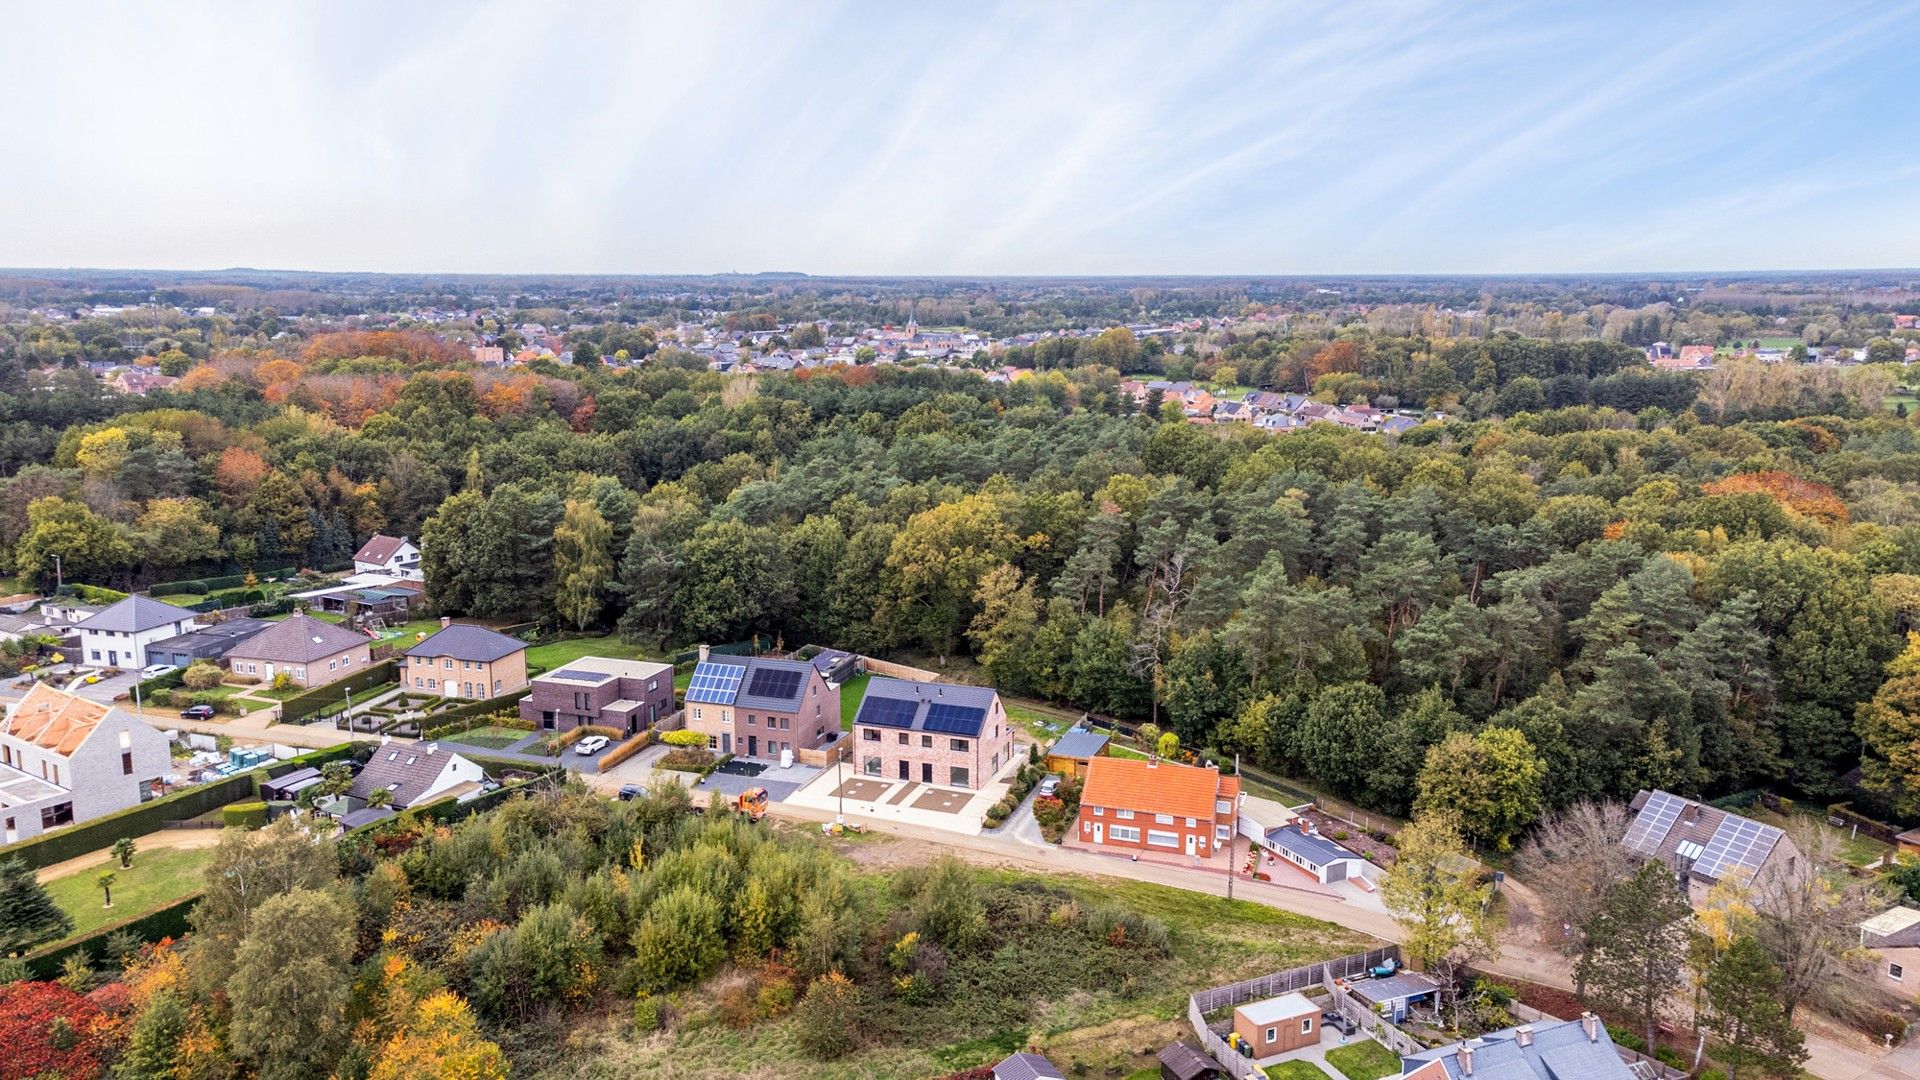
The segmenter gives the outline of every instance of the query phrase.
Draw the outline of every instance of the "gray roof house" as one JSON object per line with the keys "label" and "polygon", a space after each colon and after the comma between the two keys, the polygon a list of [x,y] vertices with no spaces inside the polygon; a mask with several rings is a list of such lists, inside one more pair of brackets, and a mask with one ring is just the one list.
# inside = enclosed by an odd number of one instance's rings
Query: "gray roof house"
{"label": "gray roof house", "polygon": [[1323,885],[1358,877],[1367,877],[1375,869],[1368,860],[1319,832],[1308,819],[1301,817],[1279,826],[1247,834],[1254,842],[1274,856],[1313,876]]}
{"label": "gray roof house", "polygon": [[1012,729],[997,692],[993,688],[936,682],[920,682],[874,675],[855,717],[853,754],[863,775],[973,789],[990,783],[1014,758]]}
{"label": "gray roof house", "polygon": [[105,608],[78,624],[83,631],[102,631],[135,632],[149,630],[196,618],[197,613],[135,593]]}
{"label": "gray roof house", "polygon": [[270,679],[281,673],[301,686],[317,686],[333,682],[367,668],[370,663],[370,639],[362,634],[299,612],[230,648],[227,659],[232,670]]}
{"label": "gray roof house", "polygon": [[1624,1061],[1603,1024],[1590,1013],[1580,1019],[1529,1024],[1490,1033],[1481,1037],[1402,1058],[1402,1080],[1583,1080],[1635,1080],[1640,1075]]}
{"label": "gray roof house", "polygon": [[1750,882],[1774,865],[1791,866],[1798,857],[1796,845],[1778,828],[1660,790],[1639,792],[1630,805],[1636,815],[1620,843],[1641,858],[1660,860],[1685,878],[1690,899],[1697,904],[1715,883],[1732,875]]}
{"label": "gray roof house", "polygon": [[110,605],[77,624],[86,663],[115,668],[141,668],[148,664],[145,651],[148,645],[198,629],[197,613],[136,594]]}
{"label": "gray roof house", "polygon": [[224,658],[236,645],[276,624],[267,620],[251,618],[235,618],[149,644],[147,650],[149,663],[184,667],[196,660],[216,660]]}
{"label": "gray roof house", "polygon": [[391,806],[403,809],[430,802],[464,783],[480,784],[486,780],[485,773],[478,765],[456,753],[443,750],[433,743],[403,745],[388,743],[378,749],[356,777],[348,795],[363,805],[379,790],[393,791]]}
{"label": "gray roof house", "polygon": [[526,642],[475,624],[449,624],[406,651],[409,657],[447,657],[475,662],[491,662],[525,649]]}
{"label": "gray roof house", "polygon": [[994,1066],[992,1072],[993,1080],[1064,1080],[1063,1074],[1044,1056],[1028,1052],[1020,1052],[1011,1055]]}

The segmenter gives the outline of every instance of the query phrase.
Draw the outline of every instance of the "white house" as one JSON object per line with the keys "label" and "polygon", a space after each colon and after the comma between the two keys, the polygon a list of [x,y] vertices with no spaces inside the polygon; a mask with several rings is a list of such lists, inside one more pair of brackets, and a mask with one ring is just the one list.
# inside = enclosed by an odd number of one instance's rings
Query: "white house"
{"label": "white house", "polygon": [[381,746],[356,777],[348,795],[364,803],[378,790],[392,790],[391,807],[403,809],[428,803],[468,782],[477,785],[487,778],[478,765],[456,753],[441,750],[433,743],[403,745],[388,743]]}
{"label": "white house", "polygon": [[36,683],[19,703],[8,706],[0,728],[0,843],[10,844],[68,824],[82,822],[139,804],[157,795],[170,760],[167,738],[132,714]]}
{"label": "white house", "polygon": [[423,580],[419,549],[405,538],[377,534],[366,542],[353,558],[355,574],[380,574],[388,577],[409,580]]}
{"label": "white house", "polygon": [[77,624],[85,663],[120,668],[137,669],[147,666],[146,649],[148,645],[201,628],[196,613],[140,595],[133,595],[109,606]]}

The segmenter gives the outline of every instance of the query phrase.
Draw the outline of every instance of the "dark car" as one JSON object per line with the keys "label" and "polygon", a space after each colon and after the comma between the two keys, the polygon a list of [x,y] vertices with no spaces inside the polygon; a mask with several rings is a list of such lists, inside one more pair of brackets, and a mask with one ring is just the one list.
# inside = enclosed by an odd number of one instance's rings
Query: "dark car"
{"label": "dark car", "polygon": [[619,789],[618,798],[622,801],[630,801],[637,798],[645,798],[648,794],[648,789],[644,786],[633,784],[625,784]]}
{"label": "dark car", "polygon": [[201,720],[210,720],[216,715],[214,707],[206,704],[196,704],[182,710],[180,714],[182,718]]}

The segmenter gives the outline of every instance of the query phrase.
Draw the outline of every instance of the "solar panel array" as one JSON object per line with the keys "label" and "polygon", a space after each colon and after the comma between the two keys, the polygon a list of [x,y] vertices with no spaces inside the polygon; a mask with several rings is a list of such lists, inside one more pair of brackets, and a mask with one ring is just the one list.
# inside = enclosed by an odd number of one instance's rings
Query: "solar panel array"
{"label": "solar panel array", "polygon": [[1729,815],[1723,821],[1693,867],[1695,872],[1716,880],[1722,879],[1735,869],[1745,870],[1748,880],[1755,876],[1781,834],[1778,829],[1750,819]]}
{"label": "solar panel array", "polygon": [[786,700],[792,698],[801,681],[802,673],[792,670],[763,668],[755,672],[750,682],[748,693],[757,696]]}
{"label": "solar panel array", "polygon": [[911,727],[918,703],[914,701],[869,695],[864,699],[856,719],[858,723],[898,728],[907,728]]}
{"label": "solar panel array", "polygon": [[1654,791],[1624,836],[1622,843],[1625,847],[1642,855],[1652,856],[1686,807],[1686,801],[1663,791]]}
{"label": "solar panel array", "polygon": [[697,665],[684,698],[689,702],[720,704],[732,704],[738,692],[739,686],[746,670],[744,665],[708,662]]}
{"label": "solar panel array", "polygon": [[609,674],[578,669],[564,669],[552,673],[552,677],[572,680],[601,682],[613,676]]}
{"label": "solar panel array", "polygon": [[984,721],[985,712],[983,708],[962,706],[940,703],[929,705],[929,712],[924,726],[925,730],[944,734],[978,736]]}

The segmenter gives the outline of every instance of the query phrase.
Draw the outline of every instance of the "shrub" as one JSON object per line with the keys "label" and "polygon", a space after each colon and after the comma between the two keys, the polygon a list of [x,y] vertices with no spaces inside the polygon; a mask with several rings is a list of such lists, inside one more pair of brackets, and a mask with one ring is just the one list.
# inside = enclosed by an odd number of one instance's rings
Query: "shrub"
{"label": "shrub", "polygon": [[705,748],[676,747],[664,755],[655,763],[656,767],[679,771],[704,772],[716,765],[717,759]]}
{"label": "shrub", "polygon": [[853,1050],[857,1043],[856,1031],[861,1007],[860,988],[839,972],[830,972],[816,978],[795,1010],[798,1041],[803,1049],[814,1057],[826,1060],[842,1057]]}
{"label": "shrub", "polygon": [[216,664],[202,660],[196,660],[187,667],[182,676],[182,683],[191,690],[209,690],[218,686],[226,673]]}
{"label": "shrub", "polygon": [[692,747],[705,748],[709,742],[707,736],[699,732],[687,730],[667,731],[661,735],[661,741],[667,745],[677,747]]}
{"label": "shrub", "polygon": [[272,681],[272,690],[280,692],[284,692],[293,689],[295,685],[293,678],[289,672],[281,671],[275,674]]}
{"label": "shrub", "polygon": [[266,825],[268,810],[266,802],[247,802],[232,804],[222,808],[222,818],[225,826],[249,829],[256,829]]}
{"label": "shrub", "polygon": [[1686,1065],[1684,1059],[1678,1051],[1671,1047],[1662,1046],[1656,1049],[1653,1056],[1658,1060],[1674,1068],[1685,1071]]}
{"label": "shrub", "polygon": [[637,998],[634,1005],[633,1024],[636,1034],[648,1034],[659,1030],[664,1026],[665,1016],[665,1004],[663,1000],[643,991]]}
{"label": "shrub", "polygon": [[762,985],[759,990],[757,997],[760,1014],[769,1018],[782,1016],[791,1010],[795,1001],[796,993],[792,982],[784,978],[774,978]]}
{"label": "shrub", "polygon": [[653,733],[650,729],[642,732],[620,744],[600,758],[598,768],[600,772],[604,772],[623,762],[651,745]]}
{"label": "shrub", "polygon": [[722,910],[719,901],[691,885],[683,885],[654,901],[632,937],[635,959],[641,977],[653,987],[666,987],[695,982],[711,973],[725,958],[725,941],[722,935]]}

